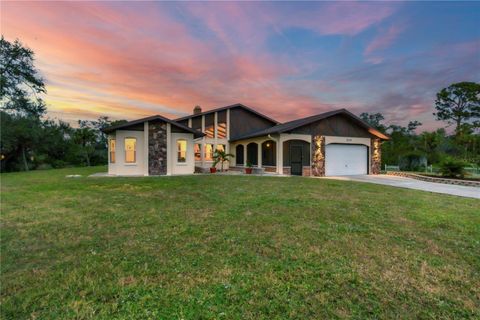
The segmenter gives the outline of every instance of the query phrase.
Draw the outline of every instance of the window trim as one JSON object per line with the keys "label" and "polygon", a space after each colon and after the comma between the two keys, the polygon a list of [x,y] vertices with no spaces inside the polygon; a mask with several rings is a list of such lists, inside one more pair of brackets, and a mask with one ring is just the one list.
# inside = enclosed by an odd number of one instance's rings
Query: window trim
{"label": "window trim", "polygon": [[[187,165],[188,157],[188,143],[187,139],[183,138],[178,138],[180,139],[176,139],[176,155],[177,153],[176,160],[176,164],[179,165]],[[185,142],[185,154],[184,161],[179,161],[179,152],[181,152],[178,148],[180,140]]]}
{"label": "window trim", "polygon": [[[135,137],[125,137],[124,140],[124,161],[125,165],[136,165],[137,163],[137,140],[139,140]],[[127,157],[126,142],[127,139],[131,139],[135,140],[134,149],[134,160],[133,162],[127,161]]]}
{"label": "window trim", "polygon": [[[109,163],[114,164],[116,163],[116,138],[110,138],[108,142],[109,148]],[[112,141],[113,143],[113,151],[112,148]],[[112,153],[113,155],[113,162],[112,159]]]}
{"label": "window trim", "polygon": [[[208,162],[212,162],[214,161],[213,157],[215,152],[215,144],[211,143],[205,143],[204,146],[204,161]],[[207,159],[207,145],[208,145],[212,146],[211,151],[211,159]]]}
{"label": "window trim", "polygon": [[[202,160],[202,151],[203,153],[202,143],[194,143],[194,161],[197,162],[201,162]],[[195,146],[199,146],[199,151],[200,159],[199,157],[198,161],[196,157]]]}

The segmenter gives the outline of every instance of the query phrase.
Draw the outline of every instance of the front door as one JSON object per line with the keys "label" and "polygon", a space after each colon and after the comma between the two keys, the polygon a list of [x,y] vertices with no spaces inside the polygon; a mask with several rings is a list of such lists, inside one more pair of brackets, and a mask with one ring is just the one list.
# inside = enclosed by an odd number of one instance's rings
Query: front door
{"label": "front door", "polygon": [[291,168],[291,175],[302,175],[302,167],[303,169],[302,161],[303,147],[301,146],[291,146],[290,150]]}

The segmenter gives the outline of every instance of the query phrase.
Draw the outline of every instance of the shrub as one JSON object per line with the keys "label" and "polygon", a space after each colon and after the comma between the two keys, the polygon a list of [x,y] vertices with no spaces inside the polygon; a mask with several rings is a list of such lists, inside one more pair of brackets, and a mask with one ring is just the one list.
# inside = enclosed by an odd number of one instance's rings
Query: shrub
{"label": "shrub", "polygon": [[427,165],[427,161],[426,156],[417,152],[410,152],[400,157],[398,163],[401,171],[423,171]]}
{"label": "shrub", "polygon": [[463,161],[451,158],[447,158],[440,163],[439,171],[441,175],[445,177],[458,178],[462,178],[465,176],[465,172],[464,167],[466,165]]}

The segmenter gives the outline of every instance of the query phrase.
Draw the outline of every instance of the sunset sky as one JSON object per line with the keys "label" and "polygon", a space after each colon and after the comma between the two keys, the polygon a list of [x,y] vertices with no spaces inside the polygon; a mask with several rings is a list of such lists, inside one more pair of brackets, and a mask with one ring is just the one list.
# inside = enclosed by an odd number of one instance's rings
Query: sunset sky
{"label": "sunset sky", "polygon": [[1,2],[1,32],[9,42],[17,38],[36,52],[36,64],[46,81],[48,93],[45,97],[50,116],[72,122],[78,119],[93,119],[103,115],[116,119],[133,119],[158,113],[171,118],[187,114],[198,104],[205,110],[239,102],[254,108],[280,121],[285,121],[334,109],[346,108],[357,114],[364,111],[384,113],[387,123],[406,124],[410,119],[424,122],[422,129],[430,129],[444,125],[433,120],[435,93],[453,82],[466,81],[480,81],[480,3],[464,2],[336,2],[306,3],[228,2],[218,3],[180,2]]}

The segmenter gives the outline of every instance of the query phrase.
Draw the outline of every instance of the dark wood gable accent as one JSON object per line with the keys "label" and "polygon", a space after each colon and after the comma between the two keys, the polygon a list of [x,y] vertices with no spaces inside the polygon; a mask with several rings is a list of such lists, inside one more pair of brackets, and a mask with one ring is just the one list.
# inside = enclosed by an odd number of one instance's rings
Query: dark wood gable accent
{"label": "dark wood gable accent", "polygon": [[253,132],[272,127],[275,123],[246,110],[242,108],[238,107],[230,109],[230,139],[234,139],[248,133]]}
{"label": "dark wood gable accent", "polygon": [[292,133],[306,134],[310,134],[313,136],[319,135],[326,136],[336,136],[359,137],[371,138],[374,136],[368,132],[368,130],[358,124],[353,120],[346,116],[339,114],[318,121],[292,130]]}
{"label": "dark wood gable accent", "polygon": [[178,121],[176,122],[180,124],[188,127],[188,121],[189,123],[188,119],[186,120]]}
{"label": "dark wood gable accent", "polygon": [[138,123],[130,126],[125,127],[118,130],[122,130],[139,131],[144,131],[144,124],[142,123]]}
{"label": "dark wood gable accent", "polygon": [[196,117],[193,117],[192,120],[192,129],[202,131],[202,117],[200,116]]}

